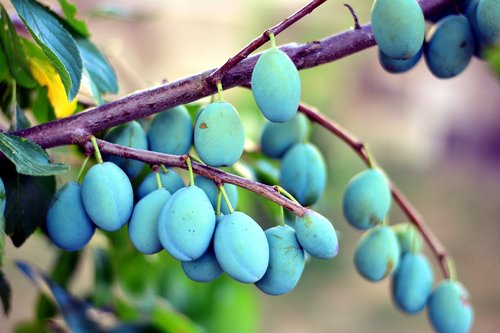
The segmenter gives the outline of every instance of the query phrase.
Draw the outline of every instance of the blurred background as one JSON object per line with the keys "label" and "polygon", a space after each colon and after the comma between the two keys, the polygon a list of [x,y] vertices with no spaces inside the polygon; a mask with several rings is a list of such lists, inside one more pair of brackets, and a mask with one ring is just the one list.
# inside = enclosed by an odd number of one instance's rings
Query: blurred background
{"label": "blurred background", "polygon": [[[483,62],[475,58],[461,75],[449,80],[440,80],[433,77],[422,60],[409,74],[389,75],[378,64],[376,47],[338,61],[301,72],[303,101],[331,117],[369,145],[378,162],[412,202],[456,260],[459,278],[469,290],[476,315],[472,332],[495,332],[500,325],[500,261],[500,120],[500,82]],[[219,66],[255,37],[302,6],[307,1],[291,0],[186,1],[78,0],[79,16],[87,21],[94,41],[108,57],[117,73],[121,96],[159,84],[164,80],[171,81]],[[425,312],[409,318],[392,306],[388,280],[375,284],[365,281],[356,273],[352,261],[353,251],[361,233],[348,225],[342,215],[341,202],[343,190],[349,179],[364,168],[358,156],[338,139],[319,126],[312,126],[311,140],[320,147],[328,163],[329,171],[327,190],[314,209],[331,219],[339,235],[340,253],[335,259],[327,261],[310,260],[297,288],[288,295],[274,297],[263,294],[253,286],[243,286],[245,295],[256,308],[247,325],[255,332],[319,333],[328,332],[431,332]],[[317,40],[350,28],[353,23],[350,14],[340,2],[331,1],[276,38],[278,44]],[[13,309],[9,318],[0,315],[0,332],[10,332],[18,321],[32,318],[37,291],[34,286],[8,262],[4,270],[13,285]],[[263,120],[248,90],[235,88],[225,93],[225,97],[239,110],[249,138],[257,143]],[[57,251],[42,236],[33,237],[20,249],[13,248],[9,240],[6,251],[7,258],[28,260],[46,271],[50,266]],[[258,198],[241,190],[243,208],[266,228],[274,224],[274,217],[263,210]],[[93,265],[84,259],[70,288],[75,294],[84,294],[92,285]],[[368,22],[371,3],[353,0],[349,2],[355,9],[362,23]],[[406,220],[394,204],[389,222],[396,223]],[[436,279],[441,279],[440,271],[434,266]],[[202,293],[192,299],[202,302]]]}

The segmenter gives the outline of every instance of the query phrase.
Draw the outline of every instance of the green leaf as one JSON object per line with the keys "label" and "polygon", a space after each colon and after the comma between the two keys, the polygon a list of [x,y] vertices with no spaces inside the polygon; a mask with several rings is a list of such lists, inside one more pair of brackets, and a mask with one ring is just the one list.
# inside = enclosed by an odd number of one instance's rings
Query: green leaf
{"label": "green leaf", "polygon": [[37,121],[41,123],[45,123],[51,121],[55,119],[55,115],[54,110],[49,100],[48,95],[48,87],[37,87],[36,92],[36,96],[33,103],[31,108],[34,115]]}
{"label": "green leaf", "polygon": [[95,266],[95,272],[94,289],[92,297],[93,303],[95,306],[100,307],[107,305],[109,305],[112,300],[113,296],[112,291],[112,286],[114,279],[114,274],[112,262],[108,252],[104,248],[100,247],[96,247],[93,251],[94,262]]}
{"label": "green leaf", "polygon": [[69,165],[62,163],[50,163],[49,158],[45,150],[35,143],[25,138],[23,138],[9,134],[0,132],[0,151],[12,162],[16,165],[17,172],[21,174],[35,176],[47,176],[59,174],[67,172],[70,168]]}
{"label": "green leaf", "polygon": [[51,199],[55,192],[56,184],[54,177],[35,177],[22,175],[17,173],[13,164],[8,161],[4,160],[0,162],[0,176],[5,184],[7,196],[6,200],[5,223],[5,233],[10,236],[15,246],[21,246],[28,237],[44,222],[47,209]]}
{"label": "green leaf", "polygon": [[35,87],[36,83],[32,78],[25,53],[15,29],[4,7],[0,4],[1,11],[0,12],[0,42],[6,57],[10,72],[14,79],[21,85],[30,88]]}
{"label": "green leaf", "polygon": [[491,68],[497,76],[499,79],[500,77],[500,46],[496,47],[492,47],[488,48],[484,51],[485,59],[489,64]]}
{"label": "green leaf", "polygon": [[102,95],[109,93],[118,93],[118,87],[116,74],[108,61],[94,44],[90,40],[83,38],[75,38],[83,61],[83,65],[85,69],[84,73],[87,77],[91,86],[92,95],[94,99],[98,104],[102,104]]}
{"label": "green leaf", "polygon": [[[195,333],[200,333],[204,331],[186,316],[176,311],[172,308],[162,299],[158,299],[157,303],[153,309],[151,315],[151,320],[152,324],[153,324],[164,332],[172,332]],[[212,332],[218,332],[216,330]],[[234,332],[239,332],[235,330]]]}
{"label": "green leaf", "polygon": [[73,100],[78,92],[80,84],[83,66],[81,58],[75,41],[71,35],[61,24],[53,13],[46,7],[33,0],[11,0],[17,12],[27,27],[35,41],[39,44],[60,76],[66,90],[69,101]]}
{"label": "green leaf", "polygon": [[75,30],[80,34],[85,37],[89,37],[90,35],[86,23],[82,20],[76,18],[77,11],[77,7],[73,4],[66,0],[59,0],[59,3],[63,11],[66,22],[68,24]]}
{"label": "green leaf", "polygon": [[9,74],[8,67],[7,59],[0,42],[0,81],[2,81],[6,80]]}
{"label": "green leaf", "polygon": [[5,316],[6,314],[7,316],[10,310],[11,302],[11,290],[10,285],[7,280],[3,272],[0,269],[0,300],[3,306]]}

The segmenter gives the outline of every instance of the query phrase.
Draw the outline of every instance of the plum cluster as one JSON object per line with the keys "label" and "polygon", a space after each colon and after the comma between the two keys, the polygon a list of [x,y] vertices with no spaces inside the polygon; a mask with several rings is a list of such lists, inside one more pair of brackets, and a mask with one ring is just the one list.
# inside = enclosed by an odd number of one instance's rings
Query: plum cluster
{"label": "plum cluster", "polygon": [[397,308],[408,314],[415,314],[421,312],[426,306],[429,319],[434,329],[439,333],[468,332],[472,324],[473,318],[473,310],[468,300],[468,294],[462,284],[454,279],[447,279],[442,281],[432,290],[434,278],[431,266],[427,258],[422,252],[422,242],[420,233],[411,224],[405,223],[388,226],[386,220],[391,204],[391,194],[389,182],[383,172],[375,168],[371,168],[360,173],[353,177],[347,185],[343,197],[343,212],[346,219],[351,225],[358,229],[367,230],[358,243],[354,253],[354,265],[359,274],[369,281],[376,282],[380,281],[387,277],[391,276],[391,292],[393,301]]}
{"label": "plum cluster", "polygon": [[467,66],[474,55],[482,59],[485,49],[491,47],[498,47],[500,40],[500,2],[496,0],[463,0],[458,8],[460,12],[453,11],[445,12],[434,18],[436,23],[429,32],[425,42],[425,24],[424,17],[416,0],[376,0],[373,5],[371,17],[373,33],[379,48],[379,62],[385,70],[391,73],[401,73],[409,70],[424,56],[428,67],[432,74],[439,78],[451,78],[461,73]]}
{"label": "plum cluster", "polygon": [[[148,174],[134,191],[130,179],[136,178],[144,168],[143,162],[115,156],[104,156],[105,161],[90,167],[81,184],[77,182],[66,183],[55,195],[49,207],[46,222],[47,233],[54,243],[61,248],[70,251],[82,249],[89,241],[97,228],[111,233],[127,225],[131,243],[142,254],[153,254],[165,250],[173,257],[179,260],[186,275],[195,281],[208,282],[225,273],[241,283],[253,283],[265,293],[275,295],[287,293],[297,285],[305,265],[305,252],[316,258],[327,259],[335,257],[338,251],[338,243],[334,227],[325,217],[308,208],[303,216],[296,216],[292,227],[283,223],[266,231],[249,215],[237,210],[238,194],[236,186],[229,184],[218,185],[213,180],[199,176],[194,177],[190,169],[190,183],[186,186],[177,172],[165,168],[159,172]],[[326,168],[322,155],[316,147],[305,141],[308,125],[305,117],[297,114],[300,92],[300,77],[292,61],[274,45],[260,57],[254,69],[252,85],[257,104],[269,122],[263,132],[262,148],[265,153],[274,158],[282,158],[280,184],[303,205],[310,205],[317,201],[324,189],[326,181]],[[196,116],[194,128],[189,113],[184,106],[175,107],[155,116],[146,132],[136,120],[111,129],[104,136],[104,140],[134,148],[178,155],[188,154],[193,146],[200,159],[208,165],[216,167],[230,167],[242,157],[245,135],[238,111],[224,99],[219,85],[219,99],[203,107]]]}

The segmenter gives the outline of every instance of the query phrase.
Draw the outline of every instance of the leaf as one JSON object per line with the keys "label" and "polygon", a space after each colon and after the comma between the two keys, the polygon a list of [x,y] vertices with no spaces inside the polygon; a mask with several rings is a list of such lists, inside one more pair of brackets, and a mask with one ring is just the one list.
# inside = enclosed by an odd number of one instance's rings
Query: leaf
{"label": "leaf", "polygon": [[0,151],[12,162],[16,165],[17,172],[21,174],[35,176],[49,176],[64,173],[70,170],[70,166],[63,163],[50,163],[47,153],[37,144],[25,138],[23,138],[9,134],[0,132]]}
{"label": "leaf", "polygon": [[31,75],[28,65],[26,56],[15,29],[4,7],[0,4],[1,11],[0,12],[0,40],[9,68],[11,74],[16,81],[21,85],[32,89],[36,84]]}
{"label": "leaf", "polygon": [[3,306],[5,316],[6,315],[8,315],[11,305],[11,289],[10,285],[5,276],[3,272],[0,269],[0,300]]}
{"label": "leaf", "polygon": [[33,0],[11,0],[17,12],[27,27],[35,41],[40,45],[43,51],[47,56],[61,78],[67,94],[68,100],[73,100],[78,92],[80,84],[83,66],[81,58],[76,43],[71,35],[61,24],[50,10],[46,7]]}
{"label": "leaf", "polygon": [[[171,332],[194,333],[200,333],[204,331],[186,316],[178,312],[167,304],[164,300],[159,298],[153,309],[152,308],[151,319],[152,323],[164,332]],[[237,330],[232,332],[238,332]],[[216,330],[212,332],[216,332]]]}
{"label": "leaf", "polygon": [[64,14],[65,19],[67,24],[68,24],[75,30],[80,34],[85,37],[89,37],[90,35],[86,23],[82,20],[76,18],[77,11],[77,7],[73,4],[66,0],[59,0],[59,3]]}
{"label": "leaf", "polygon": [[[58,256],[53,266],[50,278],[61,286],[65,288],[67,287],[71,278],[75,272],[81,256],[81,251],[68,252],[66,251],[61,251]],[[42,323],[45,318],[53,317],[56,313],[56,307],[48,297],[44,295],[40,295],[37,303],[36,312],[38,321]]]}
{"label": "leaf", "polygon": [[485,49],[484,53],[485,57],[485,59],[489,64],[491,68],[497,76],[497,78],[500,78],[500,47],[491,47],[486,49]]}
{"label": "leaf", "polygon": [[10,130],[15,131],[30,127],[31,125],[24,112],[19,106],[17,102],[16,101],[12,104],[11,104],[9,112],[12,120]]}
{"label": "leaf", "polygon": [[[4,81],[8,77],[9,73],[7,59],[0,42],[0,81]],[[0,26],[1,28],[1,24]]]}
{"label": "leaf", "polygon": [[95,266],[95,272],[94,289],[92,297],[93,304],[99,307],[107,305],[111,302],[112,298],[112,286],[114,279],[114,274],[112,262],[110,257],[108,253],[103,247],[97,247],[93,250],[93,254]]}
{"label": "leaf", "polygon": [[42,86],[47,87],[48,90],[47,95],[50,102],[54,110],[56,117],[60,118],[68,116],[75,112],[77,105],[77,100],[75,97],[72,101],[68,101],[63,83],[60,77],[45,54],[35,45],[26,40],[23,40],[23,45],[25,48],[26,52],[29,56],[28,61],[32,74],[36,81]]}
{"label": "leaf", "polygon": [[109,93],[118,93],[118,87],[116,74],[108,61],[94,44],[89,40],[85,38],[75,38],[83,61],[84,73],[88,80],[90,85],[93,98],[98,104],[102,104],[102,95]]}
{"label": "leaf", "polygon": [[55,192],[56,186],[55,177],[36,177],[21,175],[17,173],[13,164],[8,161],[4,160],[0,162],[0,177],[4,180],[7,196],[6,200],[5,223],[5,233],[10,236],[15,246],[21,246],[24,242],[45,220],[45,215],[51,199]]}
{"label": "leaf", "polygon": [[21,261],[17,261],[16,264],[21,271],[29,278],[30,278],[39,289],[41,291],[48,296],[52,297],[55,301],[68,326],[72,332],[78,333],[89,332],[104,332],[98,323],[89,316],[89,311],[91,308],[88,304],[74,297],[63,288],[45,275],[26,263]]}

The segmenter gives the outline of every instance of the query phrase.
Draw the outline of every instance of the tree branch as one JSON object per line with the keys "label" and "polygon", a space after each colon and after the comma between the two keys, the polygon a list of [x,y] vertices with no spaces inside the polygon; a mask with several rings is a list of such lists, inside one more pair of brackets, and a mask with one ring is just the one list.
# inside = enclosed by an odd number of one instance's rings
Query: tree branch
{"label": "tree branch", "polygon": [[[213,180],[220,183],[230,183],[254,192],[282,206],[299,216],[304,215],[307,209],[283,196],[272,186],[267,185],[245,178],[234,175],[215,168],[192,161],[193,172]],[[97,139],[99,149],[102,154],[109,154],[142,161],[152,165],[161,165],[159,164],[187,169],[186,159],[188,155],[172,155],[143,150],[135,149],[107,142],[103,140]],[[86,148],[89,146],[89,140],[80,142],[80,145]]]}
{"label": "tree branch", "polygon": [[[216,87],[208,83],[207,78],[215,69],[211,69],[202,73],[157,87],[132,94],[121,99],[72,116],[43,124],[12,133],[27,138],[46,148],[70,144],[76,144],[89,135],[117,125],[148,116],[178,105],[189,103],[210,95],[216,92]],[[346,31],[326,38],[320,41],[315,41],[300,45],[292,44],[281,47],[284,52],[288,54],[298,69],[306,69],[337,60],[375,45],[370,25],[364,25],[359,29]],[[260,55],[255,55],[242,61],[227,72],[222,79],[222,84],[225,90],[236,86],[249,83],[254,65]],[[454,0],[428,0],[420,4],[425,15],[434,15],[456,1]]]}
{"label": "tree branch", "polygon": [[[423,218],[399,189],[394,182],[390,181],[392,195],[395,201],[412,224],[415,225],[422,235],[438,262],[444,277],[449,279],[450,275],[448,264],[448,254],[446,249],[434,234],[432,230],[428,227]],[[347,130],[342,127],[337,123],[314,109],[307,107],[301,104],[298,110],[308,117],[311,121],[320,125],[332,133],[339,138],[354,150],[360,157],[366,165],[369,165],[369,157],[365,143],[357,138]]]}

